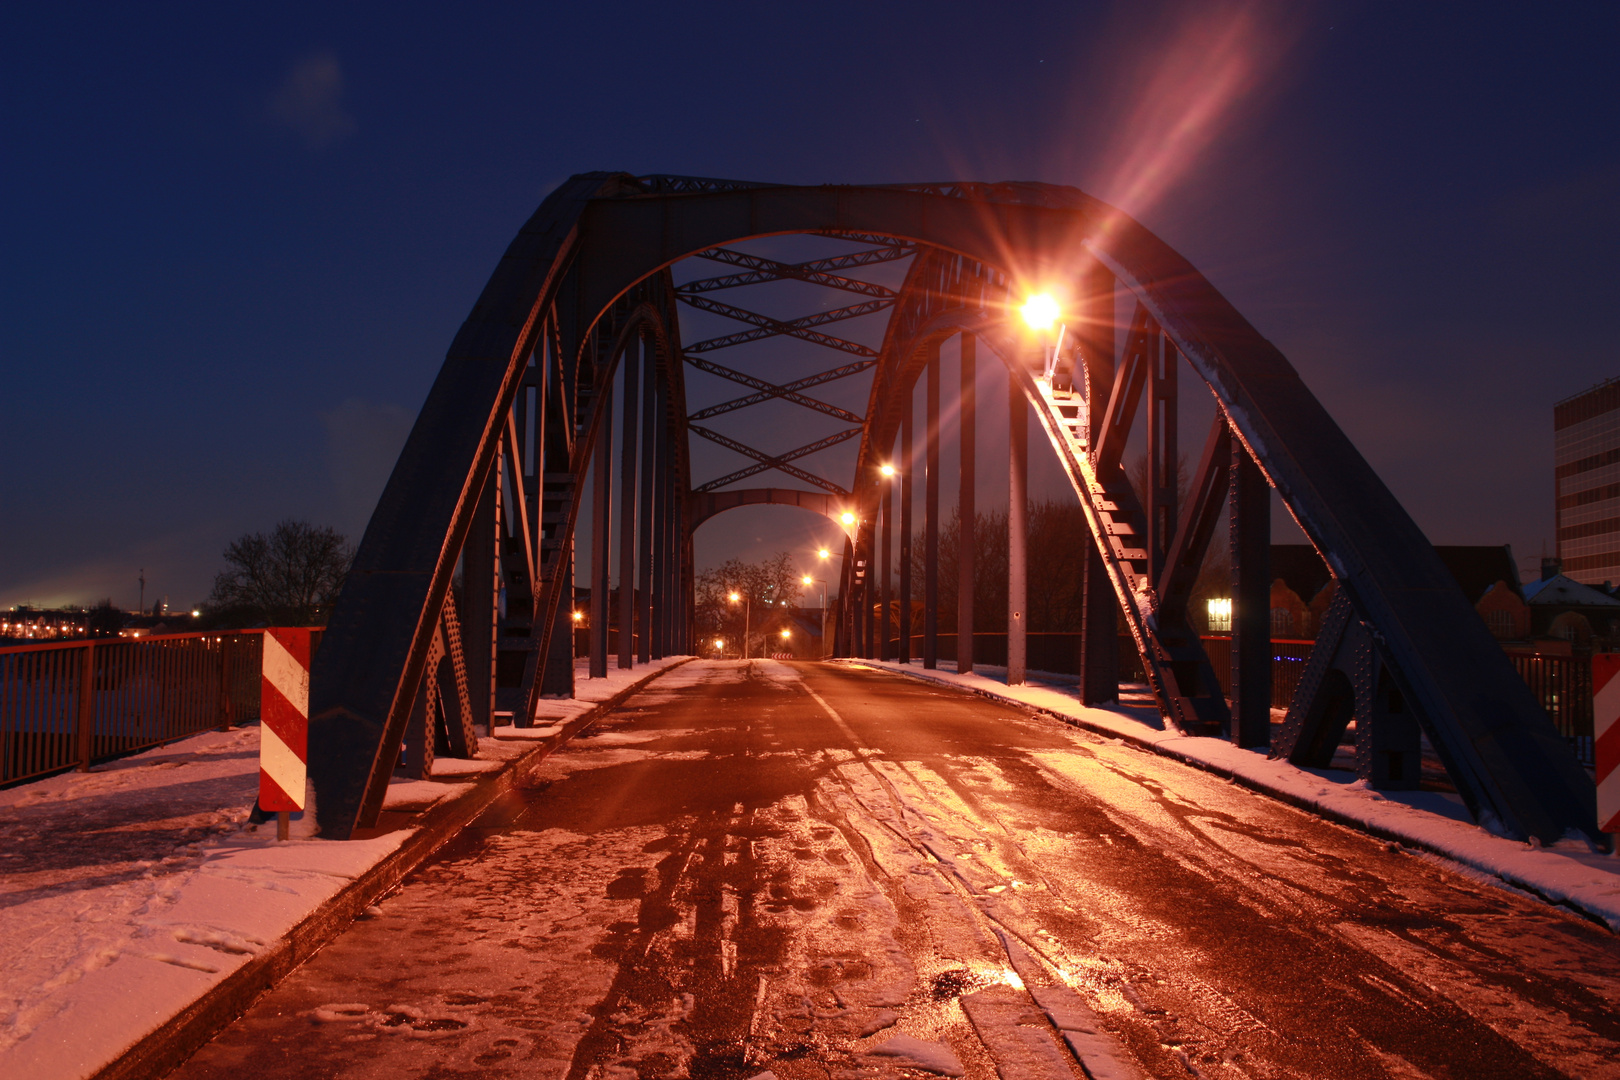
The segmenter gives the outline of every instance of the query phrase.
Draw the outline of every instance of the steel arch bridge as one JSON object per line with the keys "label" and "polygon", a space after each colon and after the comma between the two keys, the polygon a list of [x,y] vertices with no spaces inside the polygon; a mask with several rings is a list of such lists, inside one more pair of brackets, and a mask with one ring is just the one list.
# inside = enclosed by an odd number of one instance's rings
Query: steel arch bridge
{"label": "steel arch bridge", "polygon": [[[847,535],[834,646],[841,655],[886,656],[889,634],[873,632],[878,599],[888,612],[892,489],[879,470],[900,437],[902,462],[912,462],[914,386],[925,383],[924,662],[933,663],[937,628],[939,345],[960,337],[963,460],[973,461],[973,370],[981,343],[1006,365],[1013,393],[1009,595],[1023,594],[1020,429],[1031,410],[1078,495],[1091,534],[1083,566],[1082,697],[1093,703],[1114,699],[1116,620],[1128,628],[1161,711],[1174,728],[1262,748],[1270,739],[1269,492],[1274,488],[1331,570],[1338,587],[1272,755],[1325,766],[1348,723],[1356,722],[1358,767],[1378,787],[1415,787],[1422,735],[1431,742],[1477,820],[1512,836],[1557,840],[1572,828],[1597,838],[1594,786],[1412,520],[1283,357],[1185,259],[1127,215],[1072,188],[1033,183],[786,186],[687,177],[592,173],[575,176],[548,196],[512,242],[454,341],[369,523],[311,672],[310,771],[322,835],[341,839],[375,823],[404,744],[418,770],[437,752],[466,755],[501,705],[525,724],[544,695],[572,695],[574,536],[591,479],[591,673],[607,673],[610,535],[619,528],[619,665],[691,651],[692,532],[707,519],[741,505],[794,505],[840,522]],[[1232,696],[1229,702],[1187,612],[1194,578],[1222,523],[1231,547],[1234,593]],[[838,430],[788,452],[763,452],[710,426],[715,416],[784,401],[840,423]],[[1186,366],[1209,386],[1218,408],[1184,505],[1177,506],[1177,378]],[[834,365],[801,377],[767,379],[718,362],[713,353],[763,339],[785,339],[836,353]],[[1052,282],[1066,293],[1073,332],[1041,351],[1008,313],[1029,290]],[[799,317],[769,316],[716,298],[726,290],[776,282],[845,297]],[[790,263],[735,248],[739,242],[796,234],[828,237],[838,254]],[[1144,413],[1150,472],[1146,506],[1128,482],[1122,454],[1139,412]],[[687,414],[689,369],[740,385],[745,394]],[[748,462],[704,483],[692,479],[693,435]],[[820,451],[858,439],[853,475],[843,484],[798,463]],[[816,388],[857,376],[872,380],[864,413],[828,401]],[[681,309],[734,322],[735,332],[688,343],[680,334]],[[838,335],[838,322],[886,316],[880,348]],[[726,272],[677,282],[675,264],[694,259]],[[791,476],[804,487],[737,487],[767,471]],[[904,276],[895,288],[854,272],[883,264]],[[1010,668],[1019,677],[1022,626],[1009,620]],[[909,562],[901,558],[901,620],[911,622]],[[904,550],[912,530],[909,482],[897,524]],[[621,413],[618,467],[612,438],[616,373]],[[971,601],[965,613],[964,665],[971,665]],[[972,479],[962,477],[963,517],[972,515]],[[610,521],[616,479],[621,513]]]}

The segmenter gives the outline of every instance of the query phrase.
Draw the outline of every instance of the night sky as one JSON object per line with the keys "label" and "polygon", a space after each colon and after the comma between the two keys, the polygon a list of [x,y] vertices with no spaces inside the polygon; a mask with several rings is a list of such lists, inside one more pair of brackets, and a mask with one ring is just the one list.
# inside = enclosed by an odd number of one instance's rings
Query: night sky
{"label": "night sky", "polygon": [[[1620,371],[1612,326],[1620,297],[1620,4],[1602,3],[1199,3],[421,5],[18,5],[4,17],[0,154],[4,260],[0,260],[0,605],[136,601],[138,572],[177,608],[204,598],[227,540],[297,516],[358,536],[449,342],[512,235],[552,186],[591,169],[674,173],[799,183],[1026,179],[1076,185],[1133,213],[1189,258],[1282,350],[1435,543],[1511,543],[1523,561],[1552,550],[1551,404]],[[700,533],[699,563],[803,547],[811,524],[783,511],[749,511],[719,538]]]}

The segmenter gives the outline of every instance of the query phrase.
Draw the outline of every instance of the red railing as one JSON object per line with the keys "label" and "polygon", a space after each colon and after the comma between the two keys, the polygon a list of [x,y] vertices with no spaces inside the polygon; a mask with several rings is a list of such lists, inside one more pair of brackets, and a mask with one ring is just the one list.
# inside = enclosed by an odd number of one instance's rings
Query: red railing
{"label": "red railing", "polygon": [[136,639],[97,639],[0,648],[0,784],[7,784],[105,760],[212,728],[228,727],[258,718],[263,630],[150,636]]}

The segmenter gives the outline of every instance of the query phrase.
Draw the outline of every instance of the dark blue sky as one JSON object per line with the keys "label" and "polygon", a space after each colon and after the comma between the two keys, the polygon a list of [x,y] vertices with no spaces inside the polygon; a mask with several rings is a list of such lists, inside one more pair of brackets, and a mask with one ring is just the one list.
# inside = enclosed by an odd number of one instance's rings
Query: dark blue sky
{"label": "dark blue sky", "polygon": [[[358,534],[449,341],[510,237],[550,186],[574,172],[609,168],[799,182],[1034,179],[1075,185],[1122,204],[1189,257],[1286,353],[1436,543],[1510,543],[1525,557],[1551,541],[1551,403],[1620,371],[1611,325],[1620,305],[1620,6],[1612,4],[1207,3],[416,5],[39,5],[8,9],[0,42],[0,184],[5,259],[0,264],[0,605],[135,598],[137,570],[177,606],[203,597],[228,539],[295,515]],[[767,552],[798,542],[799,523],[762,517],[710,554]]]}

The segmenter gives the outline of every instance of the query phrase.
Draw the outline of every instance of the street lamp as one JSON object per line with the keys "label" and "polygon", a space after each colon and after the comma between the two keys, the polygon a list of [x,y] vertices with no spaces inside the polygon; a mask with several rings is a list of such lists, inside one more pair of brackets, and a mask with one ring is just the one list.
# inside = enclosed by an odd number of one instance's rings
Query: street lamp
{"label": "street lamp", "polygon": [[896,469],[892,464],[886,463],[880,466],[880,474],[885,477],[891,477],[895,475]]}
{"label": "street lamp", "polygon": [[741,600],[745,603],[745,626],[743,646],[743,659],[748,659],[749,640],[751,616],[751,596],[746,597],[740,596],[738,592],[734,590],[729,593],[729,601],[734,604]]}
{"label": "street lamp", "polygon": [[1050,382],[1054,373],[1058,355],[1062,348],[1067,326],[1061,322],[1062,310],[1056,299],[1049,293],[1039,293],[1030,296],[1020,310],[1027,325],[1039,336],[1044,336],[1055,324],[1058,328],[1056,340],[1044,358],[1043,377]]}
{"label": "street lamp", "polygon": [[717,638],[713,640],[713,645],[716,651],[718,657],[725,644],[723,638]]}

